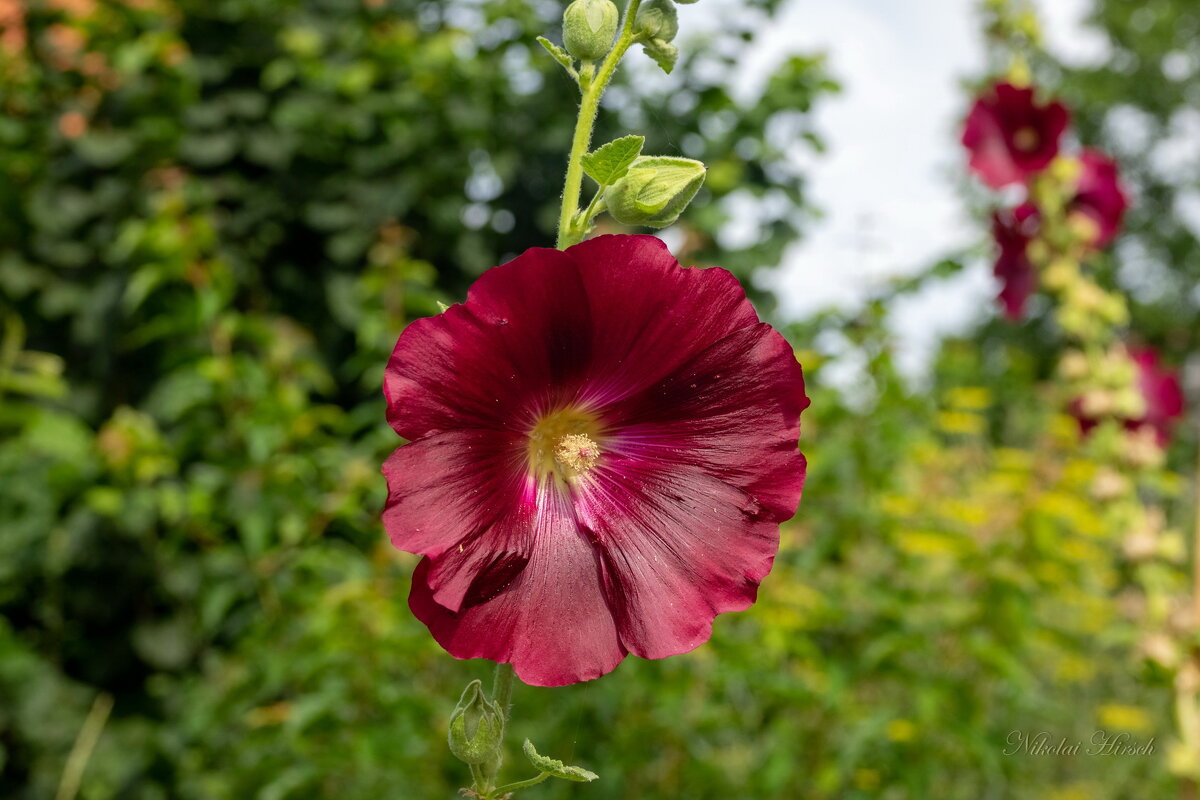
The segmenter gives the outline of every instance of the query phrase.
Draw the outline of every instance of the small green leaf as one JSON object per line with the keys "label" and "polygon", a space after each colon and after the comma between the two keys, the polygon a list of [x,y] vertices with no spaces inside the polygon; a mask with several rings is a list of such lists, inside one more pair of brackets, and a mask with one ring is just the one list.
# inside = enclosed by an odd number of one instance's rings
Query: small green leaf
{"label": "small green leaf", "polygon": [[562,779],[578,782],[589,782],[595,780],[600,776],[581,767],[564,765],[561,761],[549,758],[538,754],[530,740],[526,739],[523,746],[524,753],[536,769]]}
{"label": "small green leaf", "polygon": [[537,40],[550,55],[574,77],[577,75],[573,65],[573,60],[567,51],[555,44],[544,36],[538,36]]}
{"label": "small green leaf", "polygon": [[624,176],[635,159],[640,155],[645,139],[639,135],[629,135],[610,142],[583,156],[582,165],[586,174],[602,186],[611,185]]}
{"label": "small green leaf", "polygon": [[672,71],[678,57],[678,48],[672,44],[658,39],[650,39],[642,41],[644,52],[648,55],[668,74]]}

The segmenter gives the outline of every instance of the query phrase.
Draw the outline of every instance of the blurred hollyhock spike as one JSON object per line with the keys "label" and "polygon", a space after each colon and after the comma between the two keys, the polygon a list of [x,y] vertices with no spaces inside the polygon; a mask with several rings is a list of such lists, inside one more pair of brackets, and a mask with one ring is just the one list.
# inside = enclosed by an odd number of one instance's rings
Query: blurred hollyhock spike
{"label": "blurred hollyhock spike", "polygon": [[1011,320],[1019,320],[1023,315],[1026,302],[1037,286],[1037,273],[1028,253],[1029,244],[1037,234],[1039,215],[1037,208],[1031,203],[1027,202],[1014,208],[993,212],[992,233],[999,250],[994,267],[994,275],[1001,281],[1001,289],[998,296],[1006,317]]}
{"label": "blurred hollyhock spike", "polygon": [[1114,239],[1120,230],[1124,214],[1128,206],[1128,199],[1119,179],[1117,163],[1103,152],[1086,148],[1079,157],[1080,169],[1075,194],[1068,207],[1069,218],[1073,228],[1079,230],[1084,241],[1096,249],[1103,249]]}
{"label": "blurred hollyhock spike", "polygon": [[1151,431],[1160,448],[1168,445],[1172,428],[1185,413],[1185,401],[1178,373],[1162,364],[1158,352],[1148,347],[1128,348],[1128,356],[1135,370],[1134,385],[1139,401],[1139,413],[1133,415],[1123,412],[1119,395],[1109,392],[1096,392],[1077,399],[1072,403],[1071,412],[1078,420],[1082,431],[1087,434],[1106,417],[1119,419],[1128,431]]}
{"label": "blurred hollyhock spike", "polygon": [[389,423],[411,443],[397,449],[382,467],[390,489],[383,522],[395,547],[424,556],[413,577],[409,606],[451,655],[510,663],[525,683],[550,687],[596,678],[614,669],[628,653],[656,659],[689,651],[708,640],[716,614],[749,608],[777,553],[779,524],[795,513],[805,478],[805,459],[797,448],[801,412],[808,405],[801,368],[783,337],[759,319],[737,280],[725,269],[682,268],[659,239],[642,235],[608,235],[560,250],[535,248],[483,275],[471,288],[465,303],[410,325],[399,338],[384,377]]}
{"label": "blurred hollyhock spike", "polygon": [[1008,83],[997,83],[977,99],[966,120],[961,142],[970,152],[970,166],[988,186],[998,189],[1010,185],[1025,182],[1029,177],[1045,168],[1059,154],[1059,141],[1069,122],[1069,112],[1060,102],[1053,101],[1043,105],[1036,104],[1033,88],[1020,88]]}

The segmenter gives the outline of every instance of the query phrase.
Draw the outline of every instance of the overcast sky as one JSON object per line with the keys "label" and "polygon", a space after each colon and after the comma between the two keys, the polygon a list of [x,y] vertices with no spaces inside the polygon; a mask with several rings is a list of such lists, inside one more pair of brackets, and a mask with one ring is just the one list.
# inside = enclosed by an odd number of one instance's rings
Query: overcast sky
{"label": "overcast sky", "polygon": [[[795,317],[832,304],[853,307],[884,279],[914,271],[943,255],[980,241],[986,232],[966,215],[963,202],[954,189],[953,171],[965,169],[965,158],[956,138],[969,101],[959,81],[979,75],[985,60],[975,0],[791,0],[744,66],[740,80],[752,86],[791,52],[826,51],[830,70],[844,88],[840,95],[822,100],[816,112],[819,129],[830,148],[825,154],[806,160],[810,199],[825,215],[789,253],[782,268],[764,281],[778,288],[784,312]],[[962,329],[982,313],[993,314],[995,288],[987,261],[981,260],[962,275],[897,307],[893,313],[901,363],[911,372],[919,370],[941,334]],[[1103,45],[1080,27],[1089,0],[1042,0],[1038,3],[1053,51],[1080,60],[1095,57]],[[681,7],[681,22],[685,32],[693,13],[708,7],[702,26],[718,13],[722,0]]]}

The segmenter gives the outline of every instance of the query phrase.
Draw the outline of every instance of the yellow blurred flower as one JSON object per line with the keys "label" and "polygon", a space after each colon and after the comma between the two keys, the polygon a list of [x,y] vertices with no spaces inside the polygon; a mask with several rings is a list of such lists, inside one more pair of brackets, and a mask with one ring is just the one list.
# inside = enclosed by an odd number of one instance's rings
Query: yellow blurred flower
{"label": "yellow blurred flower", "polygon": [[991,393],[986,387],[956,387],[949,390],[946,394],[946,401],[948,405],[954,408],[971,411],[979,411],[988,408],[991,403]]}
{"label": "yellow blurred flower", "polygon": [[986,426],[985,420],[977,414],[963,411],[945,411],[938,414],[938,428],[946,433],[976,435],[982,433]]}
{"label": "yellow blurred flower", "polygon": [[1152,721],[1149,715],[1139,707],[1121,704],[1105,704],[1096,709],[1098,724],[1104,729],[1117,729],[1140,733],[1148,732],[1152,727]]}
{"label": "yellow blurred flower", "polygon": [[917,731],[917,726],[909,720],[901,718],[890,721],[887,725],[886,732],[888,739],[895,742],[906,742],[911,741],[916,737]]}

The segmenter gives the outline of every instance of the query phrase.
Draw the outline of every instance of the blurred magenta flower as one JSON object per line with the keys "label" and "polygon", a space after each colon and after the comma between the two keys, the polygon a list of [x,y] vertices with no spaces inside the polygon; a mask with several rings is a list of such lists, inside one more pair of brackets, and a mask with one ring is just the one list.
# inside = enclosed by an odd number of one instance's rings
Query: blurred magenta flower
{"label": "blurred magenta flower", "polygon": [[961,143],[970,151],[970,166],[992,189],[1023,182],[1031,175],[1045,168],[1059,153],[1059,141],[1069,121],[1069,113],[1064,106],[1056,101],[1037,106],[1032,88],[1019,88],[1007,83],[997,83],[977,99],[966,120]]}
{"label": "blurred magenta flower", "polygon": [[1081,168],[1076,193],[1068,209],[1074,221],[1083,221],[1090,244],[1098,249],[1107,246],[1119,232],[1128,201],[1119,179],[1117,166],[1114,160],[1102,152],[1092,149],[1085,149],[1079,157]]}
{"label": "blurred magenta flower", "polygon": [[1146,405],[1145,414],[1140,418],[1126,421],[1126,427],[1133,429],[1148,425],[1155,430],[1160,444],[1165,445],[1176,420],[1180,419],[1184,413],[1185,402],[1177,372],[1161,365],[1158,352],[1151,348],[1130,348],[1130,356],[1138,370],[1138,386]]}
{"label": "blurred magenta flower", "polygon": [[535,248],[478,278],[464,303],[407,326],[387,366],[384,385],[389,423],[411,443],[397,449],[382,467],[390,489],[383,522],[395,547],[424,556],[413,576],[409,607],[451,655],[512,663],[520,679],[532,685],[563,685],[605,675],[629,653],[656,659],[692,650],[710,638],[714,615],[750,607],[778,549],[778,526],[798,508],[806,463],[797,446],[800,413],[808,405],[801,368],[783,337],[759,319],[735,277],[724,269],[683,269],[654,236],[601,236],[561,251]]}
{"label": "blurred magenta flower", "polygon": [[999,251],[994,267],[994,275],[1002,282],[998,298],[1009,320],[1017,320],[1022,317],[1026,301],[1036,288],[1037,282],[1036,271],[1028,255],[1028,244],[1036,236],[1039,218],[1038,210],[1032,203],[1026,202],[1014,208],[1001,210],[993,213],[992,232]]}

